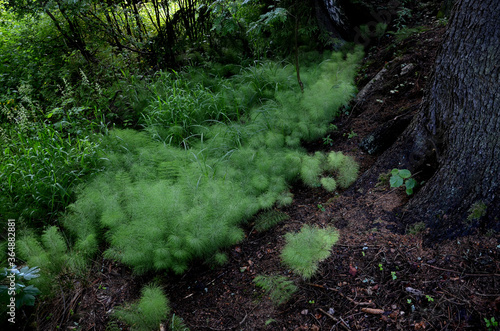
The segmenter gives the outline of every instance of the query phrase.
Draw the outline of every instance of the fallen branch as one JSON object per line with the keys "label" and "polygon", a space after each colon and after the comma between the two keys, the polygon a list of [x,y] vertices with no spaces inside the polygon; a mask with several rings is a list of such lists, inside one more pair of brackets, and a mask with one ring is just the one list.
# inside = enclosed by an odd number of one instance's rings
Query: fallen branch
{"label": "fallen branch", "polygon": [[381,309],[367,308],[362,308],[361,310],[362,312],[371,314],[376,315],[381,315],[385,313],[385,311]]}

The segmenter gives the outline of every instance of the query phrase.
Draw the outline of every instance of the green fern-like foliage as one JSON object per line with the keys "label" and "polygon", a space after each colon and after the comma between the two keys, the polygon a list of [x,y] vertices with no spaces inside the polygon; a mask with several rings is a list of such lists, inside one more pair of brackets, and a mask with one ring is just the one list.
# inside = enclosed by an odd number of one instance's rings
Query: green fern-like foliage
{"label": "green fern-like foliage", "polygon": [[308,225],[304,225],[299,233],[287,233],[285,236],[286,244],[282,251],[281,256],[283,263],[305,279],[310,279],[317,271],[319,262],[327,258],[330,254],[331,248],[338,240],[338,232],[333,228],[328,227],[323,229],[312,227]]}
{"label": "green fern-like foliage", "polygon": [[17,245],[19,256],[25,260],[28,265],[36,266],[40,268],[40,277],[32,280],[32,284],[39,288],[43,295],[49,296],[53,294],[53,289],[57,288],[61,285],[59,276],[63,274],[76,275],[82,275],[87,267],[87,263],[86,259],[73,251],[69,250],[66,242],[58,228],[53,225],[44,231],[40,238],[32,233],[27,233],[18,240]]}
{"label": "green fern-like foliage", "polygon": [[346,188],[350,186],[356,179],[358,175],[359,170],[359,166],[352,157],[344,155],[340,152],[330,152],[327,157],[327,169],[331,172],[338,174],[336,180],[338,184],[341,188]]}
{"label": "green fern-like foliage", "polygon": [[286,214],[277,210],[268,210],[270,211],[265,211],[261,213],[256,217],[255,222],[255,229],[260,232],[268,230],[277,224],[290,218],[287,214]]}
{"label": "green fern-like foliage", "polygon": [[471,222],[477,220],[486,215],[487,208],[486,204],[482,201],[475,201],[477,202],[473,203],[469,210],[469,214],[466,221]]}
{"label": "green fern-like foliage", "polygon": [[128,306],[119,307],[113,312],[114,317],[129,325],[131,330],[140,331],[147,331],[160,329],[160,322],[167,320],[170,310],[168,299],[166,297],[160,287],[151,285],[143,287],[141,297],[138,302],[136,302]]}
{"label": "green fern-like foliage", "polygon": [[334,192],[337,187],[337,183],[334,178],[330,177],[325,177],[321,178],[321,184],[324,189],[330,192]]}
{"label": "green fern-like foliage", "polygon": [[[297,87],[293,66],[265,62],[256,65],[225,81],[204,78],[203,73],[189,72],[194,81],[164,76],[151,88],[157,94],[145,111],[145,131],[115,130],[102,142],[105,170],[80,189],[76,203],[71,206],[62,224],[69,231],[74,251],[87,258],[96,253],[99,247],[106,247],[105,256],[129,265],[138,273],[161,270],[183,273],[194,259],[224,263],[223,249],[242,240],[244,235],[241,225],[254,217],[259,211],[272,209],[276,205],[286,205],[292,202],[289,185],[300,178],[306,185],[333,190],[335,182],[341,188],[352,181],[353,166],[344,156],[337,167],[330,166],[328,157],[321,152],[310,156],[300,146],[301,142],[317,139],[325,133],[331,120],[338,114],[340,106],[346,104],[354,90],[352,82],[360,53],[355,56],[331,53],[324,56],[322,64],[303,67],[304,94]],[[264,228],[269,227],[272,222],[262,222]]]}
{"label": "green fern-like foliage", "polygon": [[300,174],[302,181],[307,185],[311,187],[315,187],[320,186],[320,176],[323,171],[324,156],[319,152],[312,156],[307,156],[303,157],[302,162],[302,166]]}
{"label": "green fern-like foliage", "polygon": [[256,285],[264,289],[269,295],[273,303],[278,306],[285,303],[290,300],[290,299],[297,290],[297,288],[291,280],[284,276],[274,275],[264,276],[266,275],[258,275],[253,280]]}

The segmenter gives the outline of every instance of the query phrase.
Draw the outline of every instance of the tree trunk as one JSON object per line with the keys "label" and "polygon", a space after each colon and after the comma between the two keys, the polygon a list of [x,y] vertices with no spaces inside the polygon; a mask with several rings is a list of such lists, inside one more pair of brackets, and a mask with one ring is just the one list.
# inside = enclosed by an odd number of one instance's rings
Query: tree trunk
{"label": "tree trunk", "polygon": [[431,229],[430,239],[445,239],[467,234],[480,226],[500,230],[500,68],[500,0],[458,0],[452,13],[447,33],[437,59],[433,75],[420,110],[395,146],[381,156],[380,162],[399,160],[398,168],[408,168],[414,173],[421,171],[428,180],[406,206],[402,221],[407,224],[425,221]]}
{"label": "tree trunk", "polygon": [[327,32],[332,39],[347,40],[352,39],[352,28],[349,21],[342,8],[339,0],[315,0],[314,5],[318,22],[321,28]]}

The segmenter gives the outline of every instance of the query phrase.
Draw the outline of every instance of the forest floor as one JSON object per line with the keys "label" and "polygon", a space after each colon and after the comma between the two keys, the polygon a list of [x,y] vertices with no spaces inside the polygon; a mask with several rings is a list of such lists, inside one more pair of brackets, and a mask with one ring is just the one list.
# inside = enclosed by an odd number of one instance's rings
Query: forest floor
{"label": "forest floor", "polygon": [[[246,229],[246,240],[228,250],[229,262],[222,267],[212,268],[197,262],[182,276],[133,276],[128,268],[109,260],[97,261],[86,286],[77,284],[72,292],[49,305],[41,305],[40,310],[50,309],[58,319],[37,321],[47,331],[57,324],[73,330],[106,330],[113,307],[139,298],[141,286],[154,280],[164,285],[174,314],[182,319],[191,330],[486,330],[485,318],[500,320],[500,242],[496,233],[482,233],[424,246],[425,227],[401,225],[399,221],[409,198],[403,189],[390,189],[387,176],[381,176],[380,180],[367,180],[363,177],[345,192],[329,193],[321,189],[309,189],[297,183],[292,189],[294,203],[280,210],[291,217],[263,234],[253,231],[251,223]],[[361,174],[371,168],[377,158],[359,147],[360,142],[378,127],[396,118],[412,116],[418,109],[435,60],[435,55],[444,35],[445,28],[438,24],[430,24],[424,30],[398,43],[393,36],[386,37],[367,54],[357,80],[360,90],[385,67],[388,71],[378,83],[335,123],[339,130],[327,140],[307,145],[309,151],[341,151],[354,157],[361,165]],[[297,232],[304,223],[319,226],[333,225],[339,230],[340,240],[333,248],[331,256],[322,262],[316,276],[306,281],[290,273],[280,262],[280,252],[284,244],[284,233]],[[280,306],[274,306],[269,298],[253,281],[257,274],[289,276],[299,287],[290,301]],[[381,175],[388,172],[388,168],[381,171]]]}

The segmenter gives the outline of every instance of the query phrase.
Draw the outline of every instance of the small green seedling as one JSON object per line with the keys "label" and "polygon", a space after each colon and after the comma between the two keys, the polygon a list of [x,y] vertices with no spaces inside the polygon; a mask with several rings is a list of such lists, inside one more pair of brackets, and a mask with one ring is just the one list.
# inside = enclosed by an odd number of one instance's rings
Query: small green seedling
{"label": "small green seedling", "polygon": [[352,130],[348,133],[344,133],[343,136],[345,137],[347,134],[348,139],[351,139],[359,135],[353,131],[355,130],[351,129]]}
{"label": "small green seedling", "polygon": [[433,302],[434,300],[434,298],[432,296],[428,295],[426,295],[426,300],[427,298],[428,302]]}
{"label": "small green seedling", "polygon": [[328,136],[327,136],[323,138],[321,139],[323,139],[323,143],[324,145],[328,145],[333,146],[333,140],[330,136],[329,134]]}
{"label": "small green seedling", "polygon": [[486,322],[486,328],[487,326],[488,330],[494,330],[492,329],[498,327],[498,320],[497,322],[493,316],[491,319],[484,318],[485,324]]}
{"label": "small green seedling", "polygon": [[378,263],[380,264],[378,265],[381,272],[382,270],[383,272],[383,267],[382,263]]}
{"label": "small green seedling", "polygon": [[396,280],[397,278],[396,272],[395,271],[391,271],[391,275],[393,280]]}
{"label": "small green seedling", "polygon": [[396,188],[401,186],[404,184],[406,187],[406,191],[407,195],[409,195],[413,194],[413,190],[417,183],[415,179],[411,178],[411,173],[409,170],[405,169],[393,169],[391,172],[390,185],[391,187]]}
{"label": "small green seedling", "polygon": [[321,204],[318,204],[317,206],[319,210],[323,211],[322,212],[326,211],[325,207]]}

